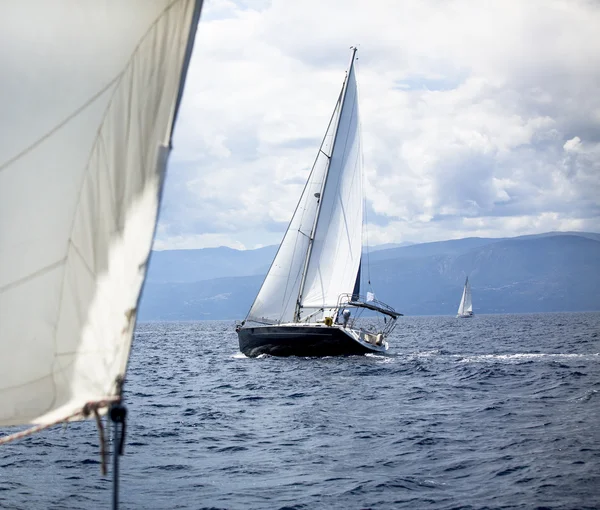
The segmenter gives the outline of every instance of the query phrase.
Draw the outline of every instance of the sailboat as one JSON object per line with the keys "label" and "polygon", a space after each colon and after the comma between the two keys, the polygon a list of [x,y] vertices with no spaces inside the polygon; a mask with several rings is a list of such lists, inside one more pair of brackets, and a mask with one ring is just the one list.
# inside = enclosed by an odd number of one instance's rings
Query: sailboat
{"label": "sailboat", "polygon": [[472,297],[470,283],[467,275],[463,291],[457,314],[457,318],[466,318],[473,317],[472,301]]}
{"label": "sailboat", "polygon": [[[352,55],[342,88],[307,182],[277,253],[246,319],[236,327],[241,352],[250,357],[266,354],[278,356],[321,356],[384,352],[389,347],[386,339],[393,329],[400,314],[391,307],[376,300],[370,291],[365,297],[360,295],[363,215],[364,208],[362,154],[359,123],[358,97],[355,70],[356,48],[352,48]],[[383,318],[383,324],[376,329],[369,327],[370,321],[356,319],[367,310]]]}
{"label": "sailboat", "polygon": [[0,426],[33,424],[37,427],[0,438],[1,444],[58,423],[89,418],[99,420],[110,408],[115,432],[124,430],[123,388],[139,301],[151,249],[167,161],[202,4],[202,0],[102,1],[75,3],[57,0],[49,2],[6,2],[0,6],[0,34],[10,49],[0,56],[3,73],[0,103],[2,134],[0,138],[0,392]]}

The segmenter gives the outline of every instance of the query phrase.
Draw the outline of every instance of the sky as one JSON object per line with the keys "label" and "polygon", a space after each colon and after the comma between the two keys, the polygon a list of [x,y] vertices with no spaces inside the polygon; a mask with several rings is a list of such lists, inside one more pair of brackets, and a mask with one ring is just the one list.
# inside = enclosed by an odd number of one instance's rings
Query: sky
{"label": "sky", "polygon": [[366,179],[368,244],[434,241],[474,236],[501,237],[561,230],[600,231],[600,36],[600,2],[585,0],[506,0],[474,2],[470,0],[291,0],[255,1],[205,0],[174,138],[154,249],[187,249],[224,246],[245,250],[280,243],[309,173],[339,93],[350,58],[350,46],[358,46],[357,74]]}

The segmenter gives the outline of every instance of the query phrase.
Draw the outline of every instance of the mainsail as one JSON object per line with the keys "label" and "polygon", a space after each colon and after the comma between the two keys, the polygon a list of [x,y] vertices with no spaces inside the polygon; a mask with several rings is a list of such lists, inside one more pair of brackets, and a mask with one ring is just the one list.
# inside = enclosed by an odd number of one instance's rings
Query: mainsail
{"label": "mainsail", "polygon": [[472,311],[472,304],[471,289],[467,276],[465,283],[461,299],[458,310],[458,315],[463,315],[467,314]]}
{"label": "mainsail", "polygon": [[84,406],[118,397],[129,354],[140,292],[144,281],[171,139],[202,1],[178,0],[99,1],[5,2],[1,5],[0,34],[2,75],[0,153],[0,409],[0,425],[50,422],[81,417]]}
{"label": "mainsail", "polygon": [[295,320],[298,307],[310,313],[323,308],[335,308],[340,294],[353,292],[359,269],[362,246],[363,195],[362,152],[359,125],[358,96],[355,73],[353,49],[351,61],[342,90],[304,191],[276,256],[248,316],[248,320],[269,323],[285,323]]}

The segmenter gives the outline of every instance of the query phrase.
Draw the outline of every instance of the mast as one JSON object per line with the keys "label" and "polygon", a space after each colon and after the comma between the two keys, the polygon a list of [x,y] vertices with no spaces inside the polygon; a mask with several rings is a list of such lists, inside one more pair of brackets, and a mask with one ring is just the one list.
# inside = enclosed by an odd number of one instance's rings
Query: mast
{"label": "mast", "polygon": [[[267,272],[259,290],[242,324],[249,320],[256,303],[259,299],[268,279],[272,269],[276,263],[283,246],[286,241],[288,234],[292,231],[292,227],[295,218],[302,203],[302,198],[309,187],[319,159],[322,153],[329,162],[329,158],[322,149],[328,136],[329,130],[335,118],[338,103],[339,103],[343,94],[341,89],[331,116],[327,125],[327,129],[324,135],[307,180],[305,183],[300,199],[296,205],[294,212],[275,255]],[[306,233],[298,226],[297,232],[305,237],[310,239],[310,233]],[[281,323],[281,318],[275,322]],[[294,315],[295,318],[295,310]]]}
{"label": "mast", "polygon": [[347,71],[339,101],[340,101],[340,108],[334,132],[332,147],[328,159],[327,167],[319,195],[319,200],[314,222],[310,234],[306,257],[304,263],[294,317],[294,322],[300,321],[300,314],[301,302],[304,290],[306,280],[306,276],[314,242],[314,237],[318,224],[325,188],[328,180],[331,158],[334,152],[337,138],[337,133],[342,114],[345,99],[346,95],[348,82],[354,63],[355,56],[357,49],[355,46],[351,47],[352,52],[349,66]]}

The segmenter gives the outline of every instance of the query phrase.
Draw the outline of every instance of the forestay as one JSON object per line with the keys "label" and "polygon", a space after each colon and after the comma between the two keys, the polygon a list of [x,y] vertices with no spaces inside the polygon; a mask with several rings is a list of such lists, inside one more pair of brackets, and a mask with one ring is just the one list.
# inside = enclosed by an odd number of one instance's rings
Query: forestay
{"label": "forestay", "polygon": [[21,2],[14,0],[0,5],[0,35],[2,75],[0,153],[0,406],[0,425],[53,422],[73,415],[89,402],[97,402],[117,395],[117,381],[125,373],[135,321],[137,305],[146,270],[173,125],[201,2],[178,0]]}

